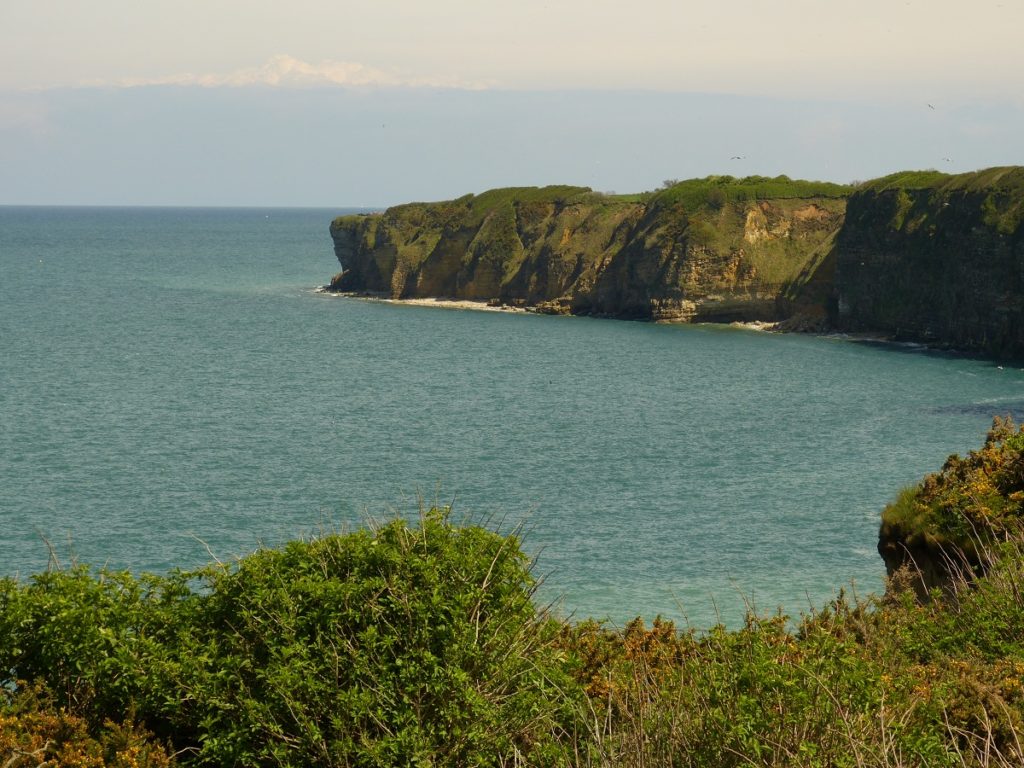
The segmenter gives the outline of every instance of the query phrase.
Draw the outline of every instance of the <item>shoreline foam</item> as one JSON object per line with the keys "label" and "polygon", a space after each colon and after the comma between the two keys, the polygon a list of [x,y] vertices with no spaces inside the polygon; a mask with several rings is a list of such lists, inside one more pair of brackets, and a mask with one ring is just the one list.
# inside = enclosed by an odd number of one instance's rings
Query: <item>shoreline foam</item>
{"label": "shoreline foam", "polygon": [[496,305],[489,302],[461,299],[435,297],[421,298],[395,299],[387,296],[361,292],[348,292],[330,291],[324,285],[314,290],[318,293],[322,293],[334,296],[357,299],[367,301],[400,305],[419,306],[448,309],[497,312],[520,313],[532,313],[532,308],[518,307],[502,304]]}

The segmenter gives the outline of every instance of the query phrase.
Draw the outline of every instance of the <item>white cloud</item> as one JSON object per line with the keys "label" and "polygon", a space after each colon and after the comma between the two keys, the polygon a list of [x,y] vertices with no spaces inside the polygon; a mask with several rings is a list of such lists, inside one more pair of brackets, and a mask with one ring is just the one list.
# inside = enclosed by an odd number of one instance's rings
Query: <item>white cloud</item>
{"label": "white cloud", "polygon": [[[467,83],[439,78],[421,77],[411,78],[356,62],[325,60],[313,64],[285,54],[270,57],[262,66],[238,69],[227,73],[213,73],[199,74],[187,73],[154,78],[123,78],[114,84],[121,87],[134,87],[152,85],[182,85],[206,87],[240,87],[257,85],[286,88],[296,88],[329,85],[356,87],[431,87],[477,89],[484,87],[484,83]],[[110,85],[94,82],[89,85]]]}

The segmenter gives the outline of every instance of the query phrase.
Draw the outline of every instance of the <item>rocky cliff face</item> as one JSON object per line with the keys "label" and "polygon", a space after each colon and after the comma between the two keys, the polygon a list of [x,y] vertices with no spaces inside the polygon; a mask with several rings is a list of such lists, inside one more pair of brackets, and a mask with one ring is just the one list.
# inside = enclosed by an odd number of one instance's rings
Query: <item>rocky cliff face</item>
{"label": "rocky cliff face", "polygon": [[540,311],[677,321],[779,320],[802,308],[822,314],[822,301],[806,299],[804,290],[828,264],[832,241],[844,217],[846,187],[777,179],[720,177],[684,182],[651,195],[607,197],[584,188],[558,187],[497,190],[448,202],[397,206],[381,214],[339,217],[330,227],[342,271],[331,284],[332,290],[375,293],[394,298],[449,297],[535,307]]}
{"label": "rocky cliff face", "polygon": [[898,174],[852,188],[787,179],[713,177],[682,182],[653,194],[609,197],[578,187],[504,189],[447,202],[398,206],[381,214],[340,217],[330,229],[343,271],[332,283],[332,290],[373,293],[395,298],[448,297],[534,307],[540,311],[679,321],[786,320],[794,327],[828,327],[845,331],[878,333],[999,356],[1024,356],[1024,168],[996,168],[955,177],[934,172]]}
{"label": "rocky cliff face", "polygon": [[831,323],[840,330],[875,332],[999,356],[1024,354],[1024,179],[1023,168],[998,168],[953,177],[934,173],[897,175],[872,182],[853,194],[848,201],[846,221],[836,240],[835,301]]}

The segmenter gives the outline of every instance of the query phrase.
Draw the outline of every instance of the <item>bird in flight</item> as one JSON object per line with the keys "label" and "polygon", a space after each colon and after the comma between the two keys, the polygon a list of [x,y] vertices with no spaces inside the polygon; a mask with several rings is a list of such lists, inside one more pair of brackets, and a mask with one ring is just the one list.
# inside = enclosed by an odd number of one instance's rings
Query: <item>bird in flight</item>
{"label": "bird in flight", "polygon": [[927,104],[927,105],[930,109],[935,110],[935,107],[930,103]]}
{"label": "bird in flight", "polygon": [[740,160],[745,159],[745,156],[733,156],[729,159],[736,160]]}

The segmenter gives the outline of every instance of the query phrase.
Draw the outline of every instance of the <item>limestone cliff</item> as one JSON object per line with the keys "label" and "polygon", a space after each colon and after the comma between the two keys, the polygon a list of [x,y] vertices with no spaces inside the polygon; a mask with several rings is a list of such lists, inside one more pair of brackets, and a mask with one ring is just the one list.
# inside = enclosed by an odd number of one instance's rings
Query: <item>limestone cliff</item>
{"label": "limestone cliff", "polygon": [[395,298],[448,297],[532,307],[540,311],[680,321],[783,320],[790,326],[877,333],[999,356],[1024,357],[1024,168],[997,168],[954,176],[933,172],[895,174],[854,188],[788,179],[713,177],[676,183],[657,192],[630,196],[603,195],[581,187],[501,189],[448,202],[402,205],[378,214],[337,218],[330,227],[343,272],[331,283],[332,290],[373,293]]}
{"label": "limestone cliff", "polygon": [[331,290],[375,293],[394,298],[447,297],[534,307],[540,311],[679,321],[780,320],[800,309],[823,315],[823,301],[812,289],[828,266],[833,239],[843,219],[848,188],[831,184],[793,181],[789,179],[712,177],[675,184],[656,193],[631,196],[605,195],[577,187],[501,189],[448,202],[397,206],[379,214],[339,217],[330,227],[342,272],[332,281]]}
{"label": "limestone cliff", "polygon": [[951,176],[932,172],[899,174],[871,182],[858,189],[848,200],[846,221],[836,240],[835,301],[831,323],[840,330],[875,332],[999,356],[1024,354],[1024,172],[1024,168],[995,168],[980,172]]}

